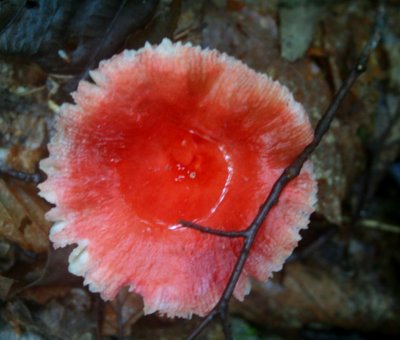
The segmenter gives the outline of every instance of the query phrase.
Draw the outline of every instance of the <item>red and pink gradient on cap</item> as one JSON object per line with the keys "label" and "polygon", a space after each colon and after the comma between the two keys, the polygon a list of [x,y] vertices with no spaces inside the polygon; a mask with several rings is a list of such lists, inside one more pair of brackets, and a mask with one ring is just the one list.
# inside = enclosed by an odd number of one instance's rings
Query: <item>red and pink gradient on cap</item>
{"label": "red and pink gradient on cap", "polygon": [[[49,236],[56,247],[78,244],[70,257],[70,272],[84,277],[91,290],[100,293],[104,299],[112,299],[124,285],[143,296],[146,314],[158,311],[169,316],[189,317],[193,314],[204,315],[215,305],[224,289],[240,250],[243,240],[218,237],[181,227],[177,221],[184,219],[223,230],[241,230],[249,225],[280,174],[312,139],[313,133],[306,114],[286,87],[264,75],[255,72],[239,61],[215,50],[206,50],[186,44],[174,44],[166,39],[156,47],[148,45],[137,51],[126,51],[100,64],[99,68],[91,73],[94,84],[82,80],[74,96],[76,105],[64,104],[56,124],[57,132],[49,144],[50,156],[41,162],[41,167],[48,175],[48,179],[40,185],[41,195],[56,206],[46,215],[54,224]],[[290,255],[300,238],[299,230],[306,227],[316,201],[316,184],[310,163],[306,163],[300,175],[287,186],[261,229],[234,293],[236,298],[241,299],[250,291],[250,276],[265,282],[274,271],[280,270],[285,259]]]}

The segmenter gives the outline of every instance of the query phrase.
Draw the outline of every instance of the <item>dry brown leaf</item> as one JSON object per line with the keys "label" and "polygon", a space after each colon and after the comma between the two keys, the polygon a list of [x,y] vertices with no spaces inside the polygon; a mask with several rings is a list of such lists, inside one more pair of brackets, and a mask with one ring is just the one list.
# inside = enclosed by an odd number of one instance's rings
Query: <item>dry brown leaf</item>
{"label": "dry brown leaf", "polygon": [[298,329],[310,324],[317,324],[334,327],[364,331],[382,331],[382,324],[387,332],[399,332],[399,311],[389,291],[383,291],[377,279],[372,275],[365,277],[349,277],[347,273],[337,267],[328,270],[324,267],[312,266],[297,262],[286,265],[283,283],[279,284],[276,280],[272,280],[265,284],[255,283],[252,292],[243,305],[234,300],[232,311],[252,322],[262,325],[268,320],[268,324],[273,328],[287,331]]}
{"label": "dry brown leaf", "polygon": [[42,199],[37,196],[36,190],[33,185],[11,180],[6,182],[0,178],[0,236],[17,244],[24,249],[39,253],[47,251],[49,243],[48,238],[48,232],[51,224],[45,220],[44,215],[49,207]]}
{"label": "dry brown leaf", "polygon": [[140,296],[136,294],[128,292],[128,288],[124,288],[114,300],[105,305],[105,310],[102,334],[107,335],[112,335],[119,334],[123,330],[124,335],[130,335],[132,325],[138,321],[143,315],[143,302]]}

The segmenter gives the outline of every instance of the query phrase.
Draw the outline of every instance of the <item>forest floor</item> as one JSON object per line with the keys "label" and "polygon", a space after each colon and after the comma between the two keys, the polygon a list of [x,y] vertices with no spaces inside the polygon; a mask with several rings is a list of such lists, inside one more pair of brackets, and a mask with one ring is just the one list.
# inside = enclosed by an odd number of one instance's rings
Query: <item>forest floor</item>
{"label": "forest floor", "polygon": [[[387,24],[381,44],[371,56],[367,71],[358,81],[339,110],[331,128],[312,158],[319,187],[317,209],[299,245],[282,270],[266,283],[254,282],[252,291],[243,302],[232,301],[230,308],[234,339],[368,339],[400,336],[400,24],[400,1],[392,0],[387,4]],[[52,46],[42,47],[40,59],[37,54],[7,53],[8,40],[15,38],[5,36],[2,24],[4,8],[0,7],[0,73],[0,339],[93,339],[97,338],[180,339],[187,337],[200,319],[196,317],[191,320],[170,319],[154,315],[143,316],[141,297],[123,290],[114,301],[105,302],[85,287],[81,279],[70,274],[66,268],[71,248],[53,250],[49,242],[48,233],[51,226],[44,216],[51,206],[37,195],[36,182],[44,178],[37,165],[47,154],[46,146],[53,132],[53,123],[62,102],[69,100],[68,92],[76,83],[77,71],[63,68],[69,57],[61,53],[58,61],[51,56]],[[232,0],[160,1],[155,15],[145,27],[124,38],[124,48],[139,48],[146,39],[156,44],[166,35],[174,40],[190,41],[194,44],[217,49],[241,60],[256,70],[267,74],[289,87],[297,100],[303,104],[314,126],[330,102],[369,36],[376,12],[375,1],[284,0],[280,1]],[[222,331],[217,323],[204,332],[203,339],[223,339]],[[79,70],[78,74],[93,65],[87,65]],[[42,6],[47,6],[47,1],[37,1]]]}

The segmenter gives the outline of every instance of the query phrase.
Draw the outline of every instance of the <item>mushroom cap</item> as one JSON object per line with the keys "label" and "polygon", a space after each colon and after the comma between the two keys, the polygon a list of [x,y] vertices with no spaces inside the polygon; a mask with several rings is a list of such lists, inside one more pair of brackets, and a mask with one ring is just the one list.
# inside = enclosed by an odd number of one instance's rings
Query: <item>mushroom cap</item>
{"label": "mushroom cap", "polygon": [[[216,303],[224,290],[244,240],[219,237],[179,226],[178,221],[184,219],[221,230],[242,230],[250,224],[279,176],[312,139],[313,133],[307,115],[286,87],[264,75],[253,71],[241,62],[217,51],[164,40],[159,46],[147,45],[138,51],[127,50],[101,63],[98,69],[89,73],[94,82],[81,81],[73,97],[76,104],[64,104],[56,123],[56,133],[49,145],[49,157],[41,162],[41,169],[47,173],[48,179],[39,186],[41,195],[56,206],[46,215],[54,223],[49,236],[55,247],[78,244],[69,257],[69,271],[84,278],[91,291],[100,292],[103,299],[113,299],[122,287],[126,286],[143,296],[145,313],[159,312],[169,316],[189,317],[193,314],[204,316]],[[234,293],[241,301],[250,290],[250,277],[263,281],[280,269],[299,241],[299,231],[307,226],[316,201],[316,185],[311,164],[307,162],[299,175],[284,189],[277,204],[271,211],[258,234]]]}

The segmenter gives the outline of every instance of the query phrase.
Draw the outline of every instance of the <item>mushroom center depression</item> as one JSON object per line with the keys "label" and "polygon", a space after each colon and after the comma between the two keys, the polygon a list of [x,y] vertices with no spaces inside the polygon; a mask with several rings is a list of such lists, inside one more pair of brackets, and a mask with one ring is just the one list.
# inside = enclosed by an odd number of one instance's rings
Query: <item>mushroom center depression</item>
{"label": "mushroom center depression", "polygon": [[229,187],[233,170],[230,158],[224,147],[192,130],[186,130],[169,121],[164,121],[151,127],[139,129],[129,141],[125,155],[118,165],[118,170],[120,177],[120,189],[126,201],[132,208],[141,220],[154,224],[172,226],[177,225],[179,220],[188,220],[198,222],[210,216],[222,201]]}

